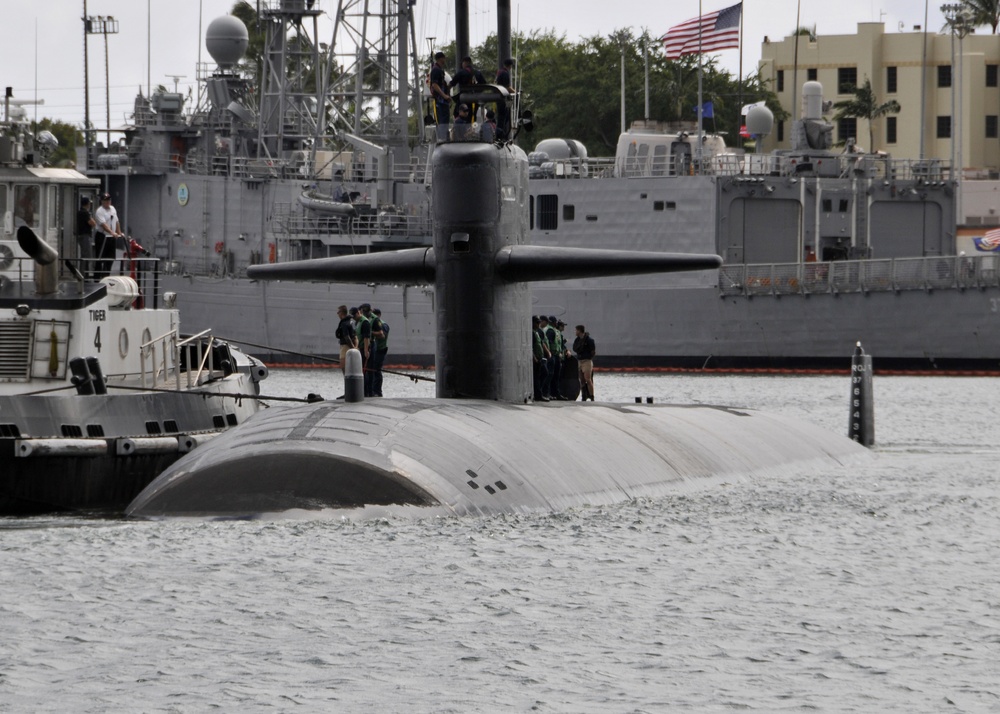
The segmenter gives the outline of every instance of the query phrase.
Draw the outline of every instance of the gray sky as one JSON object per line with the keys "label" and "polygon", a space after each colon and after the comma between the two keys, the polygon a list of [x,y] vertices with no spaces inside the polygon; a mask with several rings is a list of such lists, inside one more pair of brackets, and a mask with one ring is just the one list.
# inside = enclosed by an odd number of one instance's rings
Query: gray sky
{"label": "gray sky", "polygon": [[[173,87],[173,75],[182,75],[177,84],[184,93],[194,84],[200,45],[202,62],[210,60],[199,41],[199,12],[201,17],[201,34],[212,19],[228,12],[234,2],[230,0],[87,0],[88,15],[112,15],[119,23],[119,34],[109,36],[111,126],[126,123],[136,93],[150,82]],[[84,0],[0,0],[4,10],[4,42],[0,44],[0,63],[3,86],[13,86],[18,100],[42,98],[45,106],[28,107],[29,116],[50,117],[82,125],[84,97],[82,21]],[[511,0],[513,26],[525,33],[533,29],[553,29],[571,41],[595,35],[607,35],[620,28],[649,29],[652,34],[663,35],[671,26],[699,15],[699,0],[656,2],[649,0]],[[854,34],[858,22],[884,21],[888,33],[924,24],[924,4],[916,0],[801,0],[801,25],[815,26],[820,34]],[[750,72],[759,60],[762,38],[780,39],[794,31],[798,0],[745,0],[744,11],[743,73]],[[426,38],[435,37],[438,45],[454,39],[454,0],[416,0],[416,35],[421,52],[430,46]],[[96,127],[104,126],[106,91],[103,37],[92,35],[89,41],[91,115]],[[469,0],[471,40],[475,45],[496,28],[495,0]],[[718,54],[722,66],[736,74],[741,52],[728,49]],[[938,2],[930,3],[929,28],[936,32],[943,24]],[[702,0],[702,12],[710,12],[733,4],[733,0]],[[326,17],[321,25],[320,42],[330,42],[331,25]],[[317,0],[317,7],[331,14],[337,6],[337,0]]]}

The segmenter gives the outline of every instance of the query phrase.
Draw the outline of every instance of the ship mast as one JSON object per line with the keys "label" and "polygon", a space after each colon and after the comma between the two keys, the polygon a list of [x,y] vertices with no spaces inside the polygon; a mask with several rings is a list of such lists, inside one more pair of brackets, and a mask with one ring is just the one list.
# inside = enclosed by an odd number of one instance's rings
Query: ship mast
{"label": "ship mast", "polygon": [[328,148],[329,140],[379,147],[398,165],[409,164],[409,120],[411,102],[419,102],[419,94],[411,94],[411,68],[417,66],[410,35],[412,31],[412,0],[340,0],[332,17],[333,31],[329,44],[317,42],[319,16],[325,14],[310,0],[276,0],[263,4],[259,16],[265,38],[258,133],[260,152],[270,157],[286,156],[289,151],[305,148]]}
{"label": "ship mast", "polygon": [[[415,77],[417,65],[413,28],[412,0],[340,0],[334,20],[333,36],[326,59],[329,84],[325,92],[330,102],[328,131],[335,136],[350,139],[357,138],[385,149],[396,166],[406,166],[409,162],[410,136],[409,120],[411,113],[419,119],[419,82]],[[418,122],[417,133],[422,136]]]}

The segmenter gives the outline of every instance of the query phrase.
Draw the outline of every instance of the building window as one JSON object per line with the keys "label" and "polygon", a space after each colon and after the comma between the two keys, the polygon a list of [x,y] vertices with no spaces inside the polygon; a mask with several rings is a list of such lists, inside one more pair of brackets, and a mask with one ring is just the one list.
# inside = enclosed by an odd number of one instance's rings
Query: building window
{"label": "building window", "polygon": [[951,116],[937,116],[937,123],[936,138],[951,138]]}
{"label": "building window", "polygon": [[853,118],[843,118],[838,121],[838,140],[841,142],[845,142],[857,139],[857,119],[852,117]]}
{"label": "building window", "polygon": [[849,94],[853,93],[857,85],[857,67],[842,67],[838,69],[838,94]]}
{"label": "building window", "polygon": [[777,92],[784,92],[784,70],[777,70]]}
{"label": "building window", "polygon": [[889,66],[886,70],[886,89],[887,93],[895,93],[898,91],[897,68],[896,66]]}
{"label": "building window", "polygon": [[887,117],[886,122],[886,144],[893,144],[897,143],[897,117]]}
{"label": "building window", "polygon": [[564,204],[563,207],[563,221],[571,221],[575,219],[575,206],[570,204]]}
{"label": "building window", "polygon": [[998,82],[998,64],[986,64],[986,87],[996,87],[1000,86]]}
{"label": "building window", "polygon": [[817,81],[818,77],[818,72],[817,68],[807,68],[807,81]]}
{"label": "building window", "polygon": [[937,68],[937,86],[940,88],[944,88],[951,87],[952,83],[951,65],[939,65]]}
{"label": "building window", "polygon": [[779,142],[784,141],[784,121],[779,121],[777,124],[777,141]]}
{"label": "building window", "polygon": [[988,115],[985,117],[986,121],[986,138],[998,138],[999,134],[998,133],[998,115]]}

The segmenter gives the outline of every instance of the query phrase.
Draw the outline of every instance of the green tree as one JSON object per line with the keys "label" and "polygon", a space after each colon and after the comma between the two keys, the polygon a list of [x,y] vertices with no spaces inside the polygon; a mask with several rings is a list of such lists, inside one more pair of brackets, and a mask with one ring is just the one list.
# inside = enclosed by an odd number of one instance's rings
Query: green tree
{"label": "green tree", "polygon": [[1000,25],[1000,0],[963,0],[962,4],[965,9],[969,19],[973,26],[990,25],[993,34],[997,33],[998,25]]}
{"label": "green tree", "polygon": [[869,136],[869,150],[874,152],[874,121],[887,114],[897,114],[901,108],[899,103],[894,99],[880,104],[872,88],[870,79],[866,77],[864,84],[860,87],[854,87],[854,98],[835,102],[834,107],[838,110],[834,117],[835,121],[844,118],[858,118],[868,120]]}
{"label": "green tree", "polygon": [[31,134],[36,135],[42,131],[49,131],[59,141],[59,145],[47,162],[51,165],[62,167],[74,167],[76,160],[76,149],[78,145],[83,145],[84,141],[83,133],[73,125],[43,117],[40,121],[31,123]]}
{"label": "green tree", "polygon": [[266,38],[259,21],[255,7],[245,0],[237,0],[230,11],[232,15],[243,22],[248,31],[248,47],[243,59],[240,63],[244,70],[254,78],[253,85],[259,85],[258,79],[263,69],[263,58]]}
{"label": "green tree", "polygon": [[[698,57],[688,56],[676,61],[667,60],[657,39],[646,32],[636,35],[630,30],[617,30],[606,36],[593,36],[572,44],[562,35],[547,30],[514,36],[512,45],[516,52],[518,88],[522,91],[522,107],[533,111],[536,129],[529,135],[520,135],[518,142],[529,149],[543,139],[556,137],[577,139],[586,145],[589,155],[606,156],[614,152],[620,132],[621,65],[624,52],[625,75],[626,125],[644,118],[668,122],[695,122],[697,115]],[[703,101],[713,101],[715,119],[706,121],[708,128],[728,135],[730,145],[737,142],[741,104],[765,100],[779,120],[785,116],[771,90],[755,74],[745,78],[742,89],[737,78],[719,69],[714,56],[706,55],[703,59]],[[489,82],[494,77],[497,63],[496,37],[492,36],[470,54]],[[644,45],[648,49],[650,84],[650,117],[645,117]]]}
{"label": "green tree", "polygon": [[805,26],[801,26],[792,34],[795,35],[804,36],[808,38],[810,42],[815,42],[817,39],[817,28],[815,24],[811,27]]}

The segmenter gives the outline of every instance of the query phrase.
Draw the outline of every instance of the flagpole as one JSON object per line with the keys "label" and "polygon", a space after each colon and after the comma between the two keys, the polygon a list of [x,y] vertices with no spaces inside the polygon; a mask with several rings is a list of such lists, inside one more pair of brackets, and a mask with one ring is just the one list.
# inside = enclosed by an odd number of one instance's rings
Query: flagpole
{"label": "flagpole", "polygon": [[649,71],[648,36],[644,35],[644,39],[643,43],[644,47],[644,119],[648,121],[650,117],[650,96]]}
{"label": "flagpole", "polygon": [[926,81],[927,67],[927,37],[928,15],[928,0],[925,0],[925,13],[923,30],[923,43],[921,69],[921,92],[920,127],[919,131],[920,135],[920,143],[919,158],[922,162],[925,157],[925,140],[926,91],[927,85]]}
{"label": "flagpole", "polygon": [[799,35],[801,7],[801,0],[797,4],[797,10],[795,32],[793,68],[792,110],[793,126],[793,149],[794,147],[794,140],[795,124],[799,119],[799,112],[797,106],[797,83],[798,61]]}
{"label": "flagpole", "polygon": [[738,100],[737,109],[737,138],[738,146],[741,148],[743,144],[743,139],[739,129],[742,119],[743,85],[743,20],[744,14],[742,11],[745,0],[740,2],[739,64]]}
{"label": "flagpole", "polygon": [[619,39],[621,53],[620,72],[620,94],[621,98],[620,107],[620,112],[621,132],[623,135],[626,131],[626,117],[625,94],[625,46],[624,37],[622,34]]}
{"label": "flagpole", "polygon": [[702,36],[703,32],[702,23],[702,2],[699,0],[698,41],[698,102],[697,119],[698,123],[696,155],[699,173],[701,172],[702,154],[703,93],[702,70],[703,63],[702,52]]}

